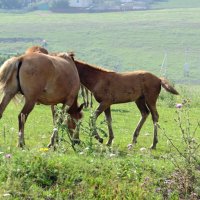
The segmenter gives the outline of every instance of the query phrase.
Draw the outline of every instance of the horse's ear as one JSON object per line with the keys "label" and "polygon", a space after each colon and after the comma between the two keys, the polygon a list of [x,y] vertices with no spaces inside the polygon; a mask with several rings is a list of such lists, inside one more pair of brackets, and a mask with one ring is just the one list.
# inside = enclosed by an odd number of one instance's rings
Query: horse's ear
{"label": "horse's ear", "polygon": [[67,52],[67,53],[69,56],[69,58],[70,56],[72,60],[74,60],[75,54],[72,50],[71,52]]}
{"label": "horse's ear", "polygon": [[85,104],[86,103],[82,103],[78,108],[78,110],[77,108],[78,112],[82,112],[81,111],[83,108]]}

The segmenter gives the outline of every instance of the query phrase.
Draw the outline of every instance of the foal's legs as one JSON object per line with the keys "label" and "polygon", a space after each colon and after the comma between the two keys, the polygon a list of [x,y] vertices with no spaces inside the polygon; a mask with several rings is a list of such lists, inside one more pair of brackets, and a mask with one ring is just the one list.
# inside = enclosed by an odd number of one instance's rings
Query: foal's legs
{"label": "foal's legs", "polygon": [[29,114],[32,110],[34,108],[35,102],[36,101],[30,101],[26,100],[25,104],[22,110],[18,116],[19,128],[18,143],[18,147],[23,147],[25,145],[24,134],[24,126],[26,121]]}
{"label": "foal's legs", "polygon": [[103,139],[101,138],[96,130],[96,121],[99,115],[109,107],[109,105],[104,103],[105,102],[101,102],[96,110],[94,114],[94,118],[92,120],[92,125],[94,128],[93,133],[96,139],[101,143],[103,143]]}
{"label": "foal's legs", "polygon": [[114,140],[114,136],[112,128],[112,124],[111,111],[109,106],[104,112],[105,114],[108,125],[109,135],[109,139],[107,143],[107,144],[109,147],[112,143],[113,138]]}
{"label": "foal's legs", "polygon": [[156,108],[156,102],[157,98],[153,98],[155,99],[147,100],[147,105],[150,110],[151,113],[154,126],[154,131],[153,144],[151,145],[151,149],[156,149],[156,144],[158,143],[157,132],[158,125],[157,122],[158,124],[159,115]]}
{"label": "foal's legs", "polygon": [[137,143],[137,138],[141,129],[147,118],[149,114],[149,110],[146,105],[145,100],[145,99],[146,98],[142,97],[138,99],[137,99],[135,103],[136,103],[137,106],[141,113],[142,117],[139,122],[134,132],[133,137],[133,141],[131,142],[136,143]]}

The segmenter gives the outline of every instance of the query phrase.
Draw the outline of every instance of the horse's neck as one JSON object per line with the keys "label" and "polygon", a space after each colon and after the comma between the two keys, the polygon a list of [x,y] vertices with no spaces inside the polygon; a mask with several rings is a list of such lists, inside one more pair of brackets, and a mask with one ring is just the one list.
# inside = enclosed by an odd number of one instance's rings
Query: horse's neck
{"label": "horse's neck", "polygon": [[98,81],[101,77],[102,71],[90,66],[90,65],[77,61],[75,61],[79,75],[81,83],[92,92],[93,92],[93,88],[95,87],[98,82]]}

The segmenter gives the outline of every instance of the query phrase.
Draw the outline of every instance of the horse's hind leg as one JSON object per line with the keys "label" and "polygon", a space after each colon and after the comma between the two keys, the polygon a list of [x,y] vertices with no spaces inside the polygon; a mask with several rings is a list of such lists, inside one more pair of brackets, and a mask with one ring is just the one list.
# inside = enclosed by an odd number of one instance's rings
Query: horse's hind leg
{"label": "horse's hind leg", "polygon": [[24,134],[24,126],[26,121],[29,114],[32,110],[34,108],[35,102],[31,101],[30,102],[26,101],[24,106],[22,110],[18,116],[19,128],[18,141],[18,145],[16,146],[21,147],[23,147],[25,145]]}
{"label": "horse's hind leg", "polygon": [[146,105],[145,100],[145,99],[146,98],[142,97],[138,99],[137,99],[135,103],[136,103],[137,106],[141,113],[142,117],[139,122],[134,132],[133,137],[133,141],[131,142],[136,143],[137,143],[137,138],[141,129],[147,118],[149,114],[149,110]]}
{"label": "horse's hind leg", "polygon": [[83,85],[81,85],[81,96],[82,96],[85,107],[87,107],[87,104],[85,98],[85,89]]}
{"label": "horse's hind leg", "polygon": [[105,113],[106,118],[108,125],[109,135],[109,139],[107,143],[107,144],[109,147],[112,143],[113,138],[114,140],[114,136],[112,128],[112,121],[110,107],[108,108],[104,111]]}
{"label": "horse's hind leg", "polygon": [[90,106],[89,105],[89,93],[88,89],[85,88],[86,100],[86,107]]}
{"label": "horse's hind leg", "polygon": [[6,107],[14,96],[14,94],[5,94],[2,99],[0,106],[0,118],[1,118]]}
{"label": "horse's hind leg", "polygon": [[94,107],[93,106],[93,95],[91,91],[90,93],[90,108]]}

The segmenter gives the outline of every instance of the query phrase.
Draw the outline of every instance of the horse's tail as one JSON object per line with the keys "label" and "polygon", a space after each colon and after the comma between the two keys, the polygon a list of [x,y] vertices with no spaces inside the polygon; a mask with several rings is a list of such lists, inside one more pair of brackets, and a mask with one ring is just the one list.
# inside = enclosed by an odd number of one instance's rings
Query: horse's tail
{"label": "horse's tail", "polygon": [[161,79],[160,77],[161,82],[161,86],[167,91],[173,94],[178,95],[179,94],[175,89],[168,81],[168,80],[162,77]]}
{"label": "horse's tail", "polygon": [[20,58],[16,57],[13,57],[11,58],[4,62],[4,63],[0,68],[0,91],[4,93],[6,89],[9,84],[9,82],[11,79],[14,73],[16,73],[17,76],[17,74],[18,66],[21,65],[21,61],[22,62]]}

